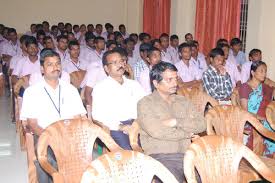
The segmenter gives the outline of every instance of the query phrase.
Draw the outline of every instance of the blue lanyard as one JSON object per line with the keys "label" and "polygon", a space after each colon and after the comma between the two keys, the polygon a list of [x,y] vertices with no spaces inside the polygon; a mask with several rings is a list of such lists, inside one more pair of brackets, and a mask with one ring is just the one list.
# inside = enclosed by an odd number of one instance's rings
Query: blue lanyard
{"label": "blue lanyard", "polygon": [[51,101],[59,115],[59,117],[61,117],[60,102],[60,98],[61,88],[59,84],[59,104],[57,109],[57,107],[49,93],[45,87],[44,88],[44,89]]}

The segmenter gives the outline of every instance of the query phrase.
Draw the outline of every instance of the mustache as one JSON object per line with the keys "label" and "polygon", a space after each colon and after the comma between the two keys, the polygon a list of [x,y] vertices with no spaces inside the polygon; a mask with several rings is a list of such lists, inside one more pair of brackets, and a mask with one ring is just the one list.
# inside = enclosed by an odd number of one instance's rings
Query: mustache
{"label": "mustache", "polygon": [[57,72],[61,73],[59,72],[62,72],[58,69],[57,69],[53,71],[52,72],[52,73]]}
{"label": "mustache", "polygon": [[123,67],[119,67],[121,68],[117,69],[117,71],[121,70],[125,70],[125,68]]}

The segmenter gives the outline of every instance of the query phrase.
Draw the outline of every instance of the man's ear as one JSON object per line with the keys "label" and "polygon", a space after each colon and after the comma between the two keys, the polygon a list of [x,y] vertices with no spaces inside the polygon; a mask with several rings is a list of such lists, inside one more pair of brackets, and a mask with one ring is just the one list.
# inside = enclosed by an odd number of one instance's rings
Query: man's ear
{"label": "man's ear", "polygon": [[44,67],[42,66],[40,66],[41,73],[44,74]]}
{"label": "man's ear", "polygon": [[155,80],[153,80],[154,89],[155,87],[157,90],[158,86],[158,82]]}
{"label": "man's ear", "polygon": [[106,66],[105,64],[104,69],[107,74],[108,76],[109,74],[109,69],[107,65]]}

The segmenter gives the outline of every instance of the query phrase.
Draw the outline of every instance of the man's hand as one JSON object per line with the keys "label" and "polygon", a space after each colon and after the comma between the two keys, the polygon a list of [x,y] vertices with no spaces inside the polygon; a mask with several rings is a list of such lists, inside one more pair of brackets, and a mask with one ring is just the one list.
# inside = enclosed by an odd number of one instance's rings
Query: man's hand
{"label": "man's hand", "polygon": [[224,76],[224,74],[225,76],[227,72],[226,71],[225,67],[221,65],[221,66],[218,67],[218,70],[220,74]]}

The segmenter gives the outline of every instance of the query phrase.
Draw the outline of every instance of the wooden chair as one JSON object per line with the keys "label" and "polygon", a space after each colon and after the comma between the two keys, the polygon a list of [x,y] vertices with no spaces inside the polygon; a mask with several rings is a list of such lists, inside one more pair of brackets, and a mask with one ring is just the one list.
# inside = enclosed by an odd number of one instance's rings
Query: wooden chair
{"label": "wooden chair", "polygon": [[20,113],[21,111],[23,98],[18,96],[15,98],[15,102],[16,108],[15,106],[16,111],[15,109],[16,121],[16,127],[18,131],[19,135],[20,143],[21,150],[24,151],[26,150],[26,142],[25,131],[23,123],[27,123],[25,122],[20,120]]}
{"label": "wooden chair", "polygon": [[258,172],[266,179],[271,182],[275,182],[275,172],[268,168],[266,164],[256,155],[249,149],[245,146],[240,143],[235,141],[229,137],[219,136],[207,136],[196,139],[187,150],[185,154],[184,161],[184,172],[188,183],[197,183],[194,169],[196,168],[200,176],[203,183],[222,183],[220,182],[233,183],[242,182],[242,177],[238,176],[239,172],[238,169],[242,158],[246,159],[253,167]]}
{"label": "wooden chair", "polygon": [[3,74],[1,75],[0,76],[0,96],[3,96],[5,93],[5,78]]}
{"label": "wooden chair", "polygon": [[164,183],[175,183],[179,182],[176,179],[161,163],[154,159],[141,153],[133,151],[120,151],[108,153],[100,157],[92,162],[91,163],[84,173],[82,177],[81,183],[110,183],[108,182],[117,183],[135,183],[133,182],[151,183],[155,175]]}
{"label": "wooden chair", "polygon": [[200,113],[204,115],[205,110],[208,103],[212,105],[213,106],[219,105],[218,101],[213,98],[206,93],[200,89],[195,87],[193,88],[183,88],[185,87],[181,88],[177,91],[178,96],[179,95],[181,95],[186,97],[191,100],[191,101],[195,106]]}
{"label": "wooden chair", "polygon": [[[39,138],[37,150],[37,154],[40,164],[44,170],[50,174],[53,178],[54,182],[65,182],[69,183],[80,182],[83,173],[92,160],[93,147],[96,140],[98,138],[107,146],[110,151],[121,150],[121,149],[114,141],[111,137],[98,126],[93,124],[91,120],[85,119],[74,119],[72,120],[64,120],[56,122],[47,127],[44,131]],[[58,167],[58,170],[57,170],[51,166],[47,159],[47,147],[51,147],[55,155]]]}
{"label": "wooden chair", "polygon": [[240,106],[240,99],[239,92],[237,88],[234,88],[233,93],[232,91],[231,99],[232,105],[237,106],[237,105]]}
{"label": "wooden chair", "polygon": [[275,101],[273,101],[267,106],[266,111],[266,116],[267,120],[272,128],[275,129]]}
{"label": "wooden chair", "polygon": [[275,89],[275,82],[268,78],[266,78],[264,82],[266,84],[271,87],[274,87]]}
{"label": "wooden chair", "polygon": [[[207,112],[205,116],[207,124],[207,135],[222,135],[230,137],[234,140],[240,143],[243,143],[244,131],[244,127],[246,122],[250,123],[256,130],[253,134],[255,143],[253,145],[253,149],[254,153],[260,156],[263,154],[262,149],[263,144],[262,141],[262,136],[270,139],[275,140],[275,133],[268,130],[261,124],[259,120],[255,118],[252,114],[244,110],[239,106],[224,105],[222,106],[216,106],[212,108]],[[268,158],[261,158],[265,162],[269,161],[269,165],[275,167],[275,160]],[[247,173],[251,175],[252,174],[257,175],[250,169],[246,169]],[[260,179],[260,177],[256,175],[255,180]]]}

